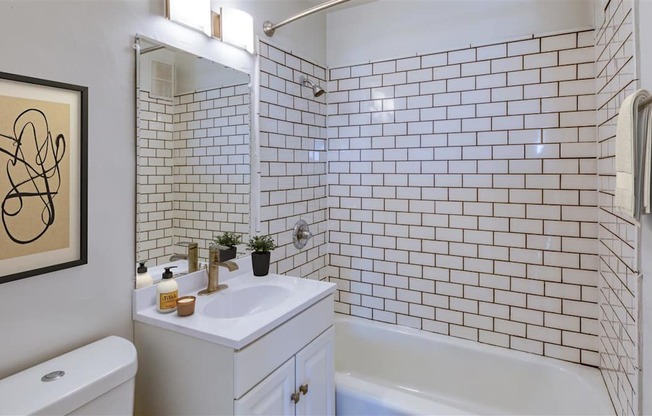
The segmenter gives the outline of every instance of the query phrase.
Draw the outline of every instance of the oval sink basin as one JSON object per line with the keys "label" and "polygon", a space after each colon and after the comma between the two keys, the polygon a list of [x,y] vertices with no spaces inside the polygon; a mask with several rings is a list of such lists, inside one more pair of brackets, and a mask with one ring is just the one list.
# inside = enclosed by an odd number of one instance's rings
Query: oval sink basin
{"label": "oval sink basin", "polygon": [[225,319],[236,318],[261,313],[273,308],[277,306],[292,295],[292,291],[285,287],[270,285],[260,285],[231,290],[227,289],[215,295],[215,298],[208,303],[203,309],[202,314],[208,317]]}

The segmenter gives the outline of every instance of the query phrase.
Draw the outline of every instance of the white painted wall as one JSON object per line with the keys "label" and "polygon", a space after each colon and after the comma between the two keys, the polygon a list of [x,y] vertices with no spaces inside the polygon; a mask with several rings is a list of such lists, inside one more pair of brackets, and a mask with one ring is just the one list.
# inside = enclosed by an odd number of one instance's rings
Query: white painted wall
{"label": "white painted wall", "polygon": [[[641,350],[642,386],[640,390],[642,398],[642,412],[646,415],[652,415],[652,277],[652,215],[647,215],[642,218],[641,262],[642,282],[642,318],[640,323],[642,330]],[[636,9],[637,34],[640,82],[642,88],[652,91],[652,1],[646,0],[636,0],[635,5]]]}
{"label": "white painted wall", "polygon": [[482,43],[500,42],[521,36],[578,28],[593,27],[594,0],[379,0],[374,2],[329,13],[327,30],[328,44],[327,62],[330,67],[334,67],[413,55],[420,53],[438,51]]}
{"label": "white painted wall", "polygon": [[84,3],[5,1],[0,3],[0,50],[3,56],[2,71],[82,85],[89,87],[89,166],[88,265],[0,285],[0,357],[0,378],[57,354],[110,334],[131,338],[132,333],[130,297],[134,259],[134,55],[132,35],[139,26],[148,24],[149,2],[88,2]]}
{"label": "white painted wall", "polygon": [[[135,257],[134,215],[135,193],[135,106],[134,97],[135,81],[134,34],[139,33],[249,72],[253,63],[251,55],[164,20],[164,0],[60,1],[0,0],[0,50],[2,54],[2,71],[81,85],[89,86],[89,265],[0,285],[0,378],[109,334],[132,338],[131,303]],[[292,9],[299,10],[307,6],[303,0],[283,2],[277,9],[266,0],[258,0],[265,5],[255,14],[257,20],[284,15]],[[299,27],[292,28],[292,45],[313,49],[310,39],[324,38],[326,34],[318,32],[324,24],[304,35]],[[279,36],[275,41],[282,42],[286,38]]]}

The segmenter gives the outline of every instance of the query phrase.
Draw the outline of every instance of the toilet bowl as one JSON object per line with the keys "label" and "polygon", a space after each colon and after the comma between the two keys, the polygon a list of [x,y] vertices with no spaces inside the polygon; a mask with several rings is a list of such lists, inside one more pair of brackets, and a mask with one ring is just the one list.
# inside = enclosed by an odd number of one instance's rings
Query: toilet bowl
{"label": "toilet bowl", "polygon": [[44,414],[73,415],[133,415],[134,391],[134,379],[137,368],[137,351],[131,342],[116,336],[110,336],[8,377],[0,381],[0,415],[21,415]]}

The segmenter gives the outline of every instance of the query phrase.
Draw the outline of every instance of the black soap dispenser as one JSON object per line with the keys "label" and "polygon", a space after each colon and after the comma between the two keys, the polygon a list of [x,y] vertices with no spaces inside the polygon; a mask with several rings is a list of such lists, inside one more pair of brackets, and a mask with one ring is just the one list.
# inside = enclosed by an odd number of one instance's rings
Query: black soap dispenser
{"label": "black soap dispenser", "polygon": [[137,269],[136,282],[136,289],[140,289],[145,287],[152,286],[153,280],[151,276],[148,272],[145,262],[140,262]]}

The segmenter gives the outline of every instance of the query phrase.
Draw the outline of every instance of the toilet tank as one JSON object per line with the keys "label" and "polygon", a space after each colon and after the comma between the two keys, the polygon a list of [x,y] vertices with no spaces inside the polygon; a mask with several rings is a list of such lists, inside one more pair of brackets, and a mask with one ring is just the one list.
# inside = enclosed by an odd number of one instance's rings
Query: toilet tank
{"label": "toilet tank", "polygon": [[[0,381],[0,415],[25,415],[40,414],[129,415],[133,414],[134,388],[134,379],[137,368],[137,356],[135,347],[131,342],[116,336],[110,336],[8,377]],[[44,376],[59,371],[65,372],[62,376],[51,381],[41,381]]]}

